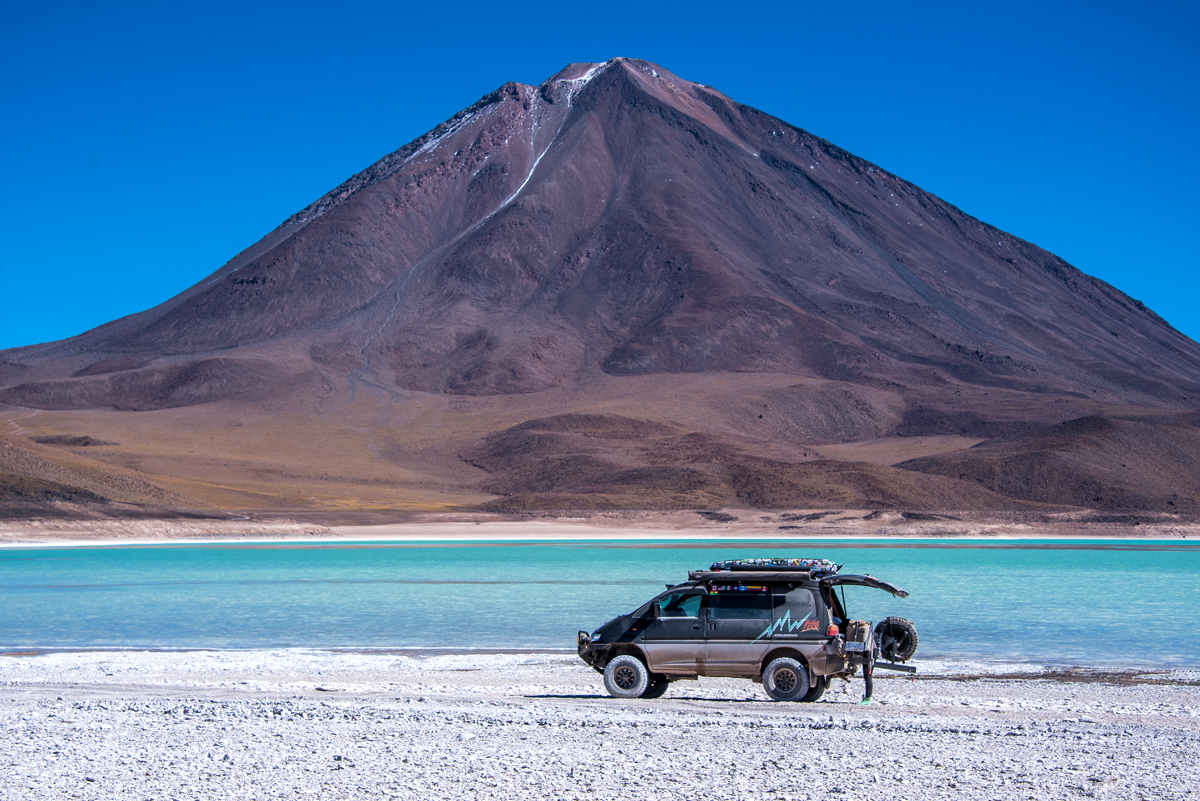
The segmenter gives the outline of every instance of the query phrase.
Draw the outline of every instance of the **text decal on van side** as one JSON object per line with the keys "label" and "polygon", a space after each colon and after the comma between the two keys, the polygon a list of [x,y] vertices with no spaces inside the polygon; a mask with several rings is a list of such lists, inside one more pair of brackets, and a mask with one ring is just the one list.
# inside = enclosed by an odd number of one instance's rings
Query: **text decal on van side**
{"label": "text decal on van side", "polygon": [[786,610],[785,615],[781,618],[776,620],[755,639],[756,640],[773,634],[778,631],[783,632],[791,632],[799,628],[812,616],[813,612],[809,612],[802,618],[793,622],[790,617],[790,610]]}

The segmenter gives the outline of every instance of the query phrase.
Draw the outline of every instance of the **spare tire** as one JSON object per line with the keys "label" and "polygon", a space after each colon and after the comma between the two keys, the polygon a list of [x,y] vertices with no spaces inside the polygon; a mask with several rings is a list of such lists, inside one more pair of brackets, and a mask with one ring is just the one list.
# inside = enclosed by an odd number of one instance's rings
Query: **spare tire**
{"label": "spare tire", "polygon": [[888,617],[877,625],[874,631],[874,638],[881,657],[887,661],[896,662],[905,662],[912,658],[918,647],[918,636],[914,624],[909,620],[898,617]]}

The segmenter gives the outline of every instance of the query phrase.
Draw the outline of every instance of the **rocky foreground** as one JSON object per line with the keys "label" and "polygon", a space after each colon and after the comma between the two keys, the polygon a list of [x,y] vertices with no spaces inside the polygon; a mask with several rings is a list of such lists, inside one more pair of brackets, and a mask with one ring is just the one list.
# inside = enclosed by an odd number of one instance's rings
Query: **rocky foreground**
{"label": "rocky foreground", "polygon": [[862,683],[838,684],[817,704],[770,703],[757,684],[723,678],[676,683],[661,700],[618,701],[604,695],[599,676],[565,654],[373,654],[286,652],[97,652],[0,656],[0,798],[247,799],[307,797],[465,799],[485,798],[796,799],[827,795],[868,799],[1185,798],[1200,793],[1200,672],[1099,673],[925,662],[919,678],[880,676],[874,706],[857,706]]}

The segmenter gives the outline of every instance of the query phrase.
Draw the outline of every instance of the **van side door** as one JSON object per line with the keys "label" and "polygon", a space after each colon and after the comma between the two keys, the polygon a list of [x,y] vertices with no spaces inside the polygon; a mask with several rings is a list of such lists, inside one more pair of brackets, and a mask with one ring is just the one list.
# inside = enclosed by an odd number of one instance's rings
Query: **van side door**
{"label": "van side door", "polygon": [[716,588],[708,597],[706,621],[705,674],[712,676],[754,677],[757,671],[771,640],[759,636],[772,625],[772,594],[768,586],[754,587],[732,586]]}
{"label": "van side door", "polygon": [[647,657],[649,669],[653,672],[696,675],[704,657],[705,642],[701,616],[705,600],[705,594],[702,588],[694,587],[671,593],[659,599],[661,615],[646,626],[641,645]]}

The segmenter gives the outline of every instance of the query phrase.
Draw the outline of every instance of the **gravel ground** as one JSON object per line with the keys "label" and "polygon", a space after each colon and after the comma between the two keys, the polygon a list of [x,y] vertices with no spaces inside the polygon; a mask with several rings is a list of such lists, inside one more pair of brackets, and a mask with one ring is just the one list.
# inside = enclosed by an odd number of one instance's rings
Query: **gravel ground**
{"label": "gravel ground", "polygon": [[874,706],[858,706],[862,683],[836,684],[818,704],[774,704],[751,682],[719,679],[675,683],[661,700],[618,701],[604,695],[599,675],[564,654],[432,654],[257,651],[253,652],[94,652],[0,656],[0,799],[49,799],[478,798],[799,799],[822,795],[871,799],[934,799],[1182,798],[1200,795],[1200,672],[1090,673],[1025,666],[922,662],[920,678],[880,675]]}

